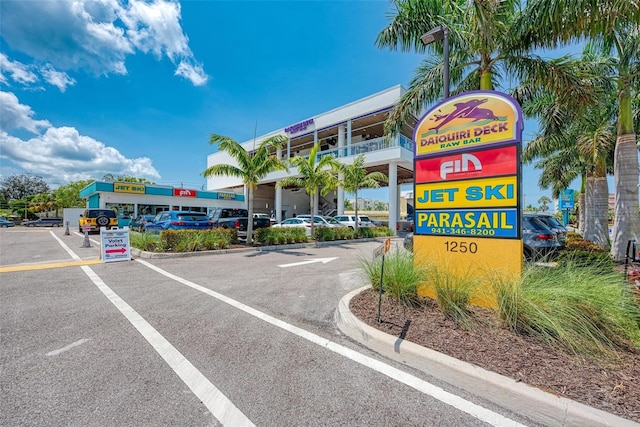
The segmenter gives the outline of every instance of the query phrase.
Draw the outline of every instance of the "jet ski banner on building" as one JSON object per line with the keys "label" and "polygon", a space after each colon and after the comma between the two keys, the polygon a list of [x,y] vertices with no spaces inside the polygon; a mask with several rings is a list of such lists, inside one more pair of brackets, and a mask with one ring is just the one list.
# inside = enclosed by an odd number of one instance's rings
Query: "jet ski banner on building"
{"label": "jet ski banner on building", "polygon": [[[509,96],[495,91],[472,91],[453,96],[434,106],[418,121],[414,135],[415,154],[414,159],[414,205],[415,209],[414,238],[415,263],[434,263],[452,274],[467,278],[474,277],[481,283],[487,272],[499,270],[507,274],[520,274],[522,269],[521,210],[521,150],[523,123],[521,108],[515,100]],[[472,302],[480,305],[496,306],[495,295],[491,295],[491,287],[488,283],[472,296]],[[426,283],[420,293],[429,296],[434,296],[434,290]]]}

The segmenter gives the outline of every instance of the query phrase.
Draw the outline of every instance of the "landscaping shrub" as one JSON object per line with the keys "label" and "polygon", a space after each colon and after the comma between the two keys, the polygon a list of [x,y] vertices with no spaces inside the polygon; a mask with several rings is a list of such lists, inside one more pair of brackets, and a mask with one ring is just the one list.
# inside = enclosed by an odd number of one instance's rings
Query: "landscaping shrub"
{"label": "landscaping shrub", "polygon": [[493,280],[498,298],[498,315],[512,331],[536,336],[551,343],[559,344],[570,352],[595,356],[610,353],[616,349],[630,347],[640,348],[640,308],[621,274],[612,271],[604,275],[600,267],[579,266],[568,262],[555,268],[526,267],[521,278],[516,280]]}
{"label": "landscaping shrub", "polygon": [[[384,266],[383,291],[393,299],[401,304],[408,305],[414,304],[417,300],[417,288],[419,284],[423,282],[427,276],[427,269],[419,266],[414,266],[413,254],[405,251],[393,251],[386,254],[384,258]],[[362,257],[360,261],[365,279],[368,281],[375,290],[379,291],[380,281],[382,270],[382,257],[375,259],[366,258]]]}
{"label": "landscaping shrub", "polygon": [[459,324],[466,326],[470,326],[471,313],[469,309],[470,298],[478,283],[478,279],[469,274],[460,276],[459,273],[452,274],[447,267],[440,266],[435,266],[428,271],[427,283],[432,285],[435,291],[436,299],[438,306],[445,316],[455,321]]}
{"label": "landscaping shrub", "polygon": [[256,243],[267,246],[291,243],[303,243],[308,241],[305,229],[301,227],[279,228],[267,227],[269,228],[262,228],[255,231],[254,238]]}
{"label": "landscaping shrub", "polygon": [[139,249],[145,251],[150,251],[152,252],[158,250],[159,237],[157,234],[145,233],[130,232],[130,242],[131,246]]}
{"label": "landscaping shrub", "polygon": [[568,234],[565,246],[558,255],[557,261],[563,265],[573,265],[577,267],[590,267],[597,266],[599,271],[606,274],[613,271],[614,267],[614,262],[609,252],[593,242],[584,239],[578,234],[572,232]]}
{"label": "landscaping shrub", "polygon": [[132,246],[147,251],[170,252],[184,252],[208,250],[223,249],[228,248],[237,237],[236,230],[218,228],[211,230],[163,230],[160,235],[149,233],[130,233],[130,242]]}

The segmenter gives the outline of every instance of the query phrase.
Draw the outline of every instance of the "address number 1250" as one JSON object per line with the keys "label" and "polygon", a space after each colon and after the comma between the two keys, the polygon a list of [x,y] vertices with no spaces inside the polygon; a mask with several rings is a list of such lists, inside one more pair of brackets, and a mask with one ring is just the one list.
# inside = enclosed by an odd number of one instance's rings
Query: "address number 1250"
{"label": "address number 1250", "polygon": [[477,251],[477,244],[473,242],[465,242],[445,241],[446,251],[450,252],[469,253],[475,254]]}

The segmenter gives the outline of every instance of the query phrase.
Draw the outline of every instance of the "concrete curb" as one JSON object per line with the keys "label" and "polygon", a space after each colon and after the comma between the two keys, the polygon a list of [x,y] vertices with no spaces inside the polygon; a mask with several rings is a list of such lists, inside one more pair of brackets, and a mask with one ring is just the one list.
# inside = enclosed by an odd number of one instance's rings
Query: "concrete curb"
{"label": "concrete curb", "polygon": [[594,426],[639,427],[638,423],[566,398],[560,397],[460,360],[387,334],[362,322],[351,313],[349,307],[350,299],[371,286],[366,286],[353,291],[342,298],[335,313],[335,320],[340,331],[349,337],[384,356],[422,371],[457,387],[468,391],[500,406],[544,425],[555,426]]}

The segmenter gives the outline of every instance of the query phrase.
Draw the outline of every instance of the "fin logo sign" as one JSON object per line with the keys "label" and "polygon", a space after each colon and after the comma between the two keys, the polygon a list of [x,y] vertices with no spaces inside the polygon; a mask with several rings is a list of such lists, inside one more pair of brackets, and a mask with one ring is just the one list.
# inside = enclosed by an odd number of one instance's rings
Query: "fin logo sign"
{"label": "fin logo sign", "polygon": [[482,171],[482,164],[478,158],[471,154],[463,153],[458,160],[451,160],[443,162],[440,167],[440,176],[442,180],[446,180],[448,174],[454,174],[462,172],[477,171]]}
{"label": "fin logo sign", "polygon": [[435,155],[441,155],[445,152],[455,152],[505,143],[512,143],[521,142],[521,137],[523,122],[521,111],[518,107],[516,101],[506,95],[492,91],[471,91],[452,97],[437,105],[427,112],[419,122],[414,133],[414,139],[416,150],[415,154],[416,158]]}

